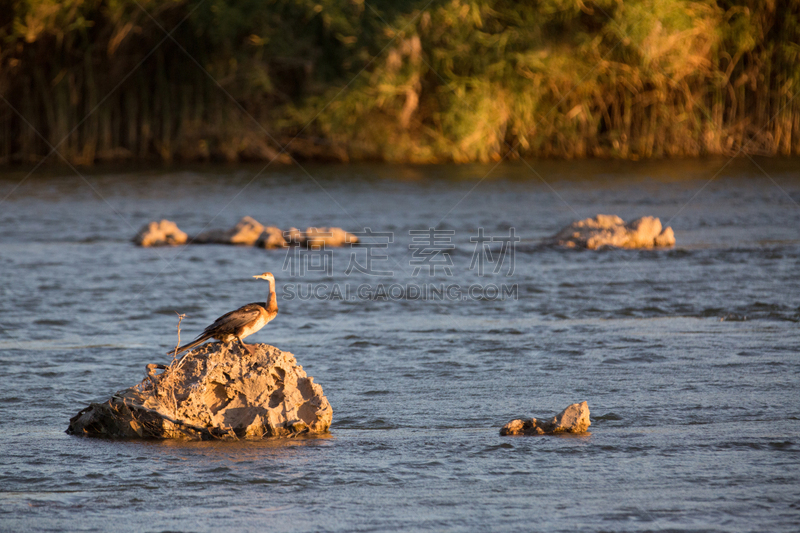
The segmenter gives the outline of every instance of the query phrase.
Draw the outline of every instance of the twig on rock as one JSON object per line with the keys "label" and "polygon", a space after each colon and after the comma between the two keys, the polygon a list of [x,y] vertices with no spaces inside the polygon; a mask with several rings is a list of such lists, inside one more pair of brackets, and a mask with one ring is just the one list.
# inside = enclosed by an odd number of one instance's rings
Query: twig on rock
{"label": "twig on rock", "polygon": [[179,321],[177,325],[178,336],[178,340],[176,346],[173,356],[173,363],[177,360],[178,350],[181,344],[180,337],[181,330],[180,326],[183,319],[187,315],[183,314],[180,314],[176,312],[176,315],[178,315]]}

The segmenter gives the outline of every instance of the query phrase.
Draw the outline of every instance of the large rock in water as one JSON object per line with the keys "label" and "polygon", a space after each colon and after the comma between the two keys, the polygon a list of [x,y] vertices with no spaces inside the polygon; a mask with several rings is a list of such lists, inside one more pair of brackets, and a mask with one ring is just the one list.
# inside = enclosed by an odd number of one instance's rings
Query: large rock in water
{"label": "large rock in water", "polygon": [[157,222],[153,221],[142,227],[134,238],[134,242],[139,245],[145,247],[159,246],[180,245],[186,243],[188,237],[186,233],[180,230],[174,222],[165,219]]}
{"label": "large rock in water", "polygon": [[653,217],[641,217],[627,224],[619,217],[615,215],[604,215],[600,214],[595,217],[574,222],[557,233],[551,240],[559,245],[572,248],[577,247],[592,249],[597,249],[604,246],[610,246],[622,248],[648,248],[673,246],[675,242],[674,232],[671,227],[663,228],[660,219]]}
{"label": "large rock in water", "polygon": [[332,409],[320,386],[307,375],[292,354],[265,344],[254,344],[255,354],[251,355],[234,344],[208,343],[191,352],[156,376],[154,372],[137,385],[117,393],[104,403],[93,403],[71,419],[67,434],[119,438],[188,439],[199,440],[214,439],[255,439],[327,433],[332,420]]}
{"label": "large rock in water", "polygon": [[549,421],[539,420],[535,418],[513,420],[506,424],[500,431],[500,435],[537,435],[567,433],[585,433],[591,424],[588,403],[584,402],[572,404]]}

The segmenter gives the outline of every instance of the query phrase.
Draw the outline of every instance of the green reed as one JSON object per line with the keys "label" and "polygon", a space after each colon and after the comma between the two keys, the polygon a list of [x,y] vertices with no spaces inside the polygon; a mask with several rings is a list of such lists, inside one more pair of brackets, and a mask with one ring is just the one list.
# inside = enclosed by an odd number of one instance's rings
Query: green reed
{"label": "green reed", "polygon": [[[746,153],[771,155],[800,153],[800,42],[800,0],[637,0],[545,0],[529,3],[496,0],[464,1],[425,2],[272,0],[140,1],[147,13],[131,0],[21,0],[0,17],[0,93],[19,113],[0,102],[0,163],[36,162],[59,143],[58,152],[71,162],[81,164],[124,159],[197,160],[270,160],[287,143],[287,153],[300,158],[426,162],[492,161],[507,157],[597,157],[636,158]],[[171,32],[179,45],[166,38],[162,27]]]}

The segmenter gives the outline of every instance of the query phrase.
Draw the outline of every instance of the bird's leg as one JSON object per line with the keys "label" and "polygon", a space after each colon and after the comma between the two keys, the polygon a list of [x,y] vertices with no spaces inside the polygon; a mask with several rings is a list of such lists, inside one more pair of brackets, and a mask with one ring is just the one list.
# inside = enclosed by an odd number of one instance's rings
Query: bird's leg
{"label": "bird's leg", "polygon": [[237,337],[238,340],[242,347],[246,349],[250,355],[255,355],[255,352],[252,346],[245,344],[241,337]]}

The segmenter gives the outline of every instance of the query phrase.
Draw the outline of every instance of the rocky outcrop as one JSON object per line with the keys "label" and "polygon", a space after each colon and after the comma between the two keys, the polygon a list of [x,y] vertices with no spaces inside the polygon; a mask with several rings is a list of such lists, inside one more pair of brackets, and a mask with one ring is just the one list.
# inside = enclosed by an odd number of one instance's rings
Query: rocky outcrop
{"label": "rocky outcrop", "polygon": [[255,439],[327,433],[332,419],[332,409],[320,386],[299,365],[292,354],[264,344],[256,344],[253,356],[235,344],[207,343],[175,362],[160,373],[155,372],[164,365],[148,365],[148,376],[138,385],[119,392],[103,403],[92,403],[71,419],[67,434],[117,438],[180,439],[202,440],[211,439]]}
{"label": "rocky outcrop", "polygon": [[671,227],[663,228],[660,219],[653,217],[641,217],[627,224],[619,217],[615,215],[604,215],[600,214],[595,217],[577,221],[564,228],[551,238],[551,242],[563,246],[572,248],[579,247],[590,249],[596,249],[606,246],[625,248],[648,248],[673,246],[675,242],[674,232]]}
{"label": "rocky outcrop", "polygon": [[157,222],[153,221],[142,227],[134,238],[134,242],[139,245],[145,247],[159,246],[180,245],[186,243],[188,238],[186,233],[180,230],[174,222],[165,219]]}
{"label": "rocky outcrop", "polygon": [[193,242],[200,244],[223,244],[252,246],[256,244],[265,229],[263,225],[251,217],[245,215],[233,228],[226,230],[215,229],[203,232],[194,237]]}
{"label": "rocky outcrop", "polygon": [[338,247],[347,244],[354,244],[358,242],[358,237],[337,227],[308,227],[304,235],[306,247]]}
{"label": "rocky outcrop", "polygon": [[[252,246],[268,249],[282,248],[289,246],[327,247],[327,248],[343,246],[347,244],[357,244],[359,240],[357,236],[337,227],[310,227],[304,232],[293,227],[286,231],[274,226],[265,226],[253,218],[245,215],[232,229],[214,229],[205,231],[192,238],[190,242],[198,244],[218,244]],[[134,239],[137,244],[148,246],[183,244],[187,242],[187,235],[178,229],[174,223],[166,220],[159,222],[152,222],[144,227]]]}
{"label": "rocky outcrop", "polygon": [[306,246],[306,236],[304,232],[294,227],[292,227],[283,234],[289,245]]}
{"label": "rocky outcrop", "polygon": [[538,435],[568,433],[586,433],[591,423],[588,405],[586,401],[572,404],[549,421],[539,420],[535,418],[513,420],[506,424],[500,431],[500,435]]}
{"label": "rocky outcrop", "polygon": [[264,227],[264,231],[261,234],[256,242],[256,246],[262,248],[269,249],[282,248],[288,246],[287,240],[286,240],[282,231],[278,228],[274,226]]}

